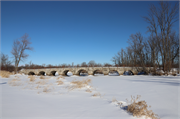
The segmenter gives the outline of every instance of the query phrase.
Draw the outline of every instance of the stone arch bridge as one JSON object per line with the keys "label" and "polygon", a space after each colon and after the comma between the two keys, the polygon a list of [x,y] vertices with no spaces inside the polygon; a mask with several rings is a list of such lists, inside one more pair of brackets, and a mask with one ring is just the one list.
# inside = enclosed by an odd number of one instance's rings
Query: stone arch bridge
{"label": "stone arch bridge", "polygon": [[136,67],[73,67],[71,68],[52,68],[36,69],[23,69],[19,72],[22,73],[23,73],[27,75],[45,75],[43,74],[50,75],[55,75],[56,71],[59,75],[67,75],[67,72],[71,71],[73,75],[80,75],[80,73],[88,73],[88,75],[93,75],[97,72],[100,72],[101,74],[108,75],[109,73],[110,72],[115,71],[119,73],[119,75],[122,75],[125,71],[129,71],[133,73],[134,74],[138,73],[138,71],[139,69],[139,71],[143,68],[139,67],[138,66],[138,70],[137,69]]}

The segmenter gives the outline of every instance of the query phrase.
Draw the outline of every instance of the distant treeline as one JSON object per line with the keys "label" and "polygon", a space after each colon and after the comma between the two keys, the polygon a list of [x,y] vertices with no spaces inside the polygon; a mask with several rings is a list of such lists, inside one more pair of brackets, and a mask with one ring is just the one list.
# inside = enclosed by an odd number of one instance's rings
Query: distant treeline
{"label": "distant treeline", "polygon": [[71,64],[67,64],[63,63],[65,64],[53,65],[49,64],[47,65],[43,64],[41,65],[37,65],[32,63],[26,64],[23,66],[21,66],[21,68],[28,69],[33,69],[48,68],[61,68],[76,67],[109,67],[113,65],[108,63],[100,64],[102,63],[97,63],[94,61],[92,59],[89,63],[83,62],[80,64],[75,65]]}
{"label": "distant treeline", "polygon": [[[142,33],[131,34],[129,41],[128,39],[129,46],[125,49],[122,48],[113,58],[112,56],[112,61],[114,62],[115,66],[122,66],[139,67],[143,67],[143,70],[146,71],[146,67],[154,67],[154,69],[158,69],[157,68],[164,70],[162,71],[170,71],[172,67],[173,68],[179,68],[179,41],[178,36],[174,33],[170,34],[170,36],[167,40],[168,44],[165,45],[164,46],[161,38],[157,39],[156,38],[151,36],[148,38],[142,38],[144,37],[140,34]],[[165,47],[164,49],[163,51],[163,47]]]}

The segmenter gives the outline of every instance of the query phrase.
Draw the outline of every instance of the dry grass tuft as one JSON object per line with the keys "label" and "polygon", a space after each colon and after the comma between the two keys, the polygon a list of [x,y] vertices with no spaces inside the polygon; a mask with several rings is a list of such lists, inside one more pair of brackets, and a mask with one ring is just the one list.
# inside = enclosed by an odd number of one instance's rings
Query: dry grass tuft
{"label": "dry grass tuft", "polygon": [[47,77],[46,75],[45,79],[50,79],[52,77]]}
{"label": "dry grass tuft", "polygon": [[91,79],[75,80],[77,79],[74,80],[70,83],[75,85],[70,86],[69,89],[70,90],[71,90],[75,89],[80,88],[80,89],[85,87],[89,85],[91,83]]}
{"label": "dry grass tuft", "polygon": [[57,81],[58,85],[62,85],[63,83],[63,81],[59,80]]}
{"label": "dry grass tuft", "polygon": [[91,83],[91,79],[84,79],[81,81],[79,81],[75,79],[76,80],[74,80],[70,83],[78,85],[80,88],[85,86],[86,85],[90,84]]}
{"label": "dry grass tuft", "polygon": [[37,82],[36,83],[36,84],[40,85],[44,85],[48,82],[44,80],[42,80]]}
{"label": "dry grass tuft", "polygon": [[33,82],[35,81],[35,76],[31,76],[33,75],[27,77],[30,78],[30,81]]}
{"label": "dry grass tuft", "polygon": [[101,94],[99,92],[92,95],[94,97],[100,96],[101,98]]}
{"label": "dry grass tuft", "polygon": [[15,78],[17,79],[13,79],[9,81],[8,80],[8,84],[12,86],[19,86],[23,83],[20,82],[20,79]]}
{"label": "dry grass tuft", "polygon": [[14,77],[18,79],[21,78],[15,75]]}
{"label": "dry grass tuft", "polygon": [[39,88],[39,84],[36,88],[37,90]]}
{"label": "dry grass tuft", "polygon": [[148,106],[145,101],[137,101],[139,100],[141,96],[139,95],[137,95],[136,99],[134,95],[133,98],[131,95],[131,103],[129,106],[128,104],[127,111],[133,114],[133,116],[135,116],[139,118],[140,117],[145,116],[146,118],[149,117],[153,119],[160,119],[157,114],[155,114],[152,110],[148,110],[148,108],[152,107],[150,106]]}
{"label": "dry grass tuft", "polygon": [[45,93],[49,92],[49,86],[45,86],[47,87],[44,87],[43,92],[47,92]]}
{"label": "dry grass tuft", "polygon": [[89,89],[88,89],[85,91],[91,93],[93,92]]}
{"label": "dry grass tuft", "polygon": [[57,80],[60,79],[66,79],[62,76],[59,76],[57,79]]}
{"label": "dry grass tuft", "polygon": [[112,102],[118,102],[115,97],[114,99],[113,97]]}
{"label": "dry grass tuft", "polygon": [[51,77],[41,75],[39,78],[40,79],[50,79]]}
{"label": "dry grass tuft", "polygon": [[[52,88],[54,89],[54,87],[52,87],[53,84],[49,84],[48,86],[44,87],[43,92],[46,92],[46,93],[50,92],[52,90]],[[51,86],[51,87],[50,86]]]}
{"label": "dry grass tuft", "polygon": [[45,79],[45,76],[40,76],[40,79]]}
{"label": "dry grass tuft", "polygon": [[9,78],[10,75],[12,75],[12,73],[8,71],[2,71],[1,69],[0,74],[0,76],[4,78]]}
{"label": "dry grass tuft", "polygon": [[55,76],[53,74],[49,74],[48,76]]}

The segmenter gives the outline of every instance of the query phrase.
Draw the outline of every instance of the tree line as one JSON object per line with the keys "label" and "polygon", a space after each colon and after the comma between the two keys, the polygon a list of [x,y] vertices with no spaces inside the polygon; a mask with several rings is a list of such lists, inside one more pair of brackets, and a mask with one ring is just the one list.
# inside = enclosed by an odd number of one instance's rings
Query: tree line
{"label": "tree line", "polygon": [[163,1],[159,2],[159,7],[152,4],[151,3],[150,8],[148,12],[148,16],[143,16],[144,20],[150,25],[147,27],[147,31],[151,34],[147,37],[143,37],[142,33],[138,32],[134,34],[131,34],[128,40],[128,45],[129,46],[124,49],[122,48],[113,58],[112,56],[112,61],[115,65],[122,66],[143,67],[143,71],[147,71],[147,67],[151,67],[155,68],[152,70],[156,71],[157,68],[161,69],[164,71],[170,71],[172,67],[173,68],[178,68],[179,66],[179,37],[177,32],[173,30],[173,27],[174,23],[178,21],[178,9],[178,2],[174,5],[170,4],[170,2],[166,1]]}
{"label": "tree line", "polygon": [[67,64],[65,63],[57,65],[52,65],[50,64],[46,65],[44,64],[40,65],[34,64],[30,62],[29,64],[25,64],[25,66],[21,66],[21,68],[28,69],[33,69],[48,68],[62,68],[77,67],[108,67],[112,66],[112,65],[108,63],[100,64],[102,63],[97,63],[93,60],[89,61],[88,63],[84,62],[83,62],[80,64],[75,65],[71,64]]}

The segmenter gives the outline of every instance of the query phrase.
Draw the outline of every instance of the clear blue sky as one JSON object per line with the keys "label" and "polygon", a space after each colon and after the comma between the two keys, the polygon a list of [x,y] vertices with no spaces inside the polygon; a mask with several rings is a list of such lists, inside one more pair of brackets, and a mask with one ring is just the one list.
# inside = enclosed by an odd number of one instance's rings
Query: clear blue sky
{"label": "clear blue sky", "polygon": [[[1,4],[1,52],[8,55],[12,57],[11,53],[13,42],[16,39],[21,37],[25,33],[29,34],[32,43],[31,46],[35,49],[32,51],[28,51],[29,57],[25,62],[21,62],[21,65],[28,63],[31,61],[35,64],[51,64],[56,65],[65,63],[70,64],[74,61],[74,64],[78,64],[84,62],[88,63],[90,60],[94,60],[97,63],[112,63],[111,59],[121,48],[125,48],[128,46],[127,41],[130,35],[137,32],[141,32],[145,36],[147,36],[147,24],[142,17],[147,15],[150,3],[157,4],[159,3],[155,1],[154,2],[136,1],[132,2],[128,1],[116,1],[112,2],[108,1],[96,1],[92,2],[84,1],[60,1],[52,2],[48,1],[34,2],[23,1],[14,2],[10,1],[6,2],[4,0]],[[178,33],[179,27],[179,23],[178,22],[174,28]]]}

